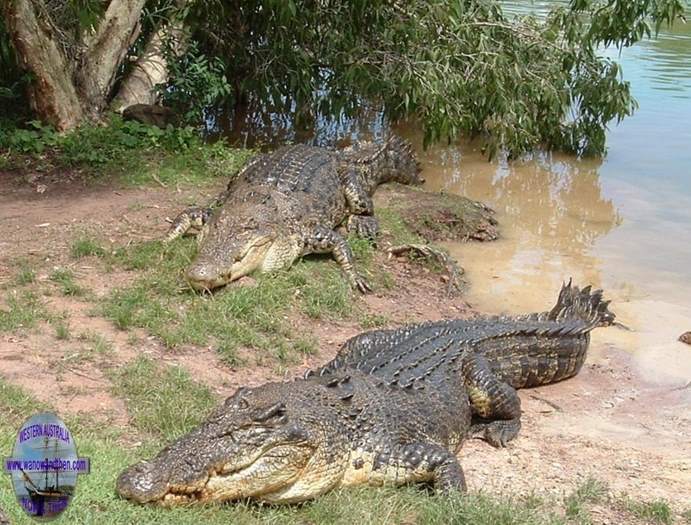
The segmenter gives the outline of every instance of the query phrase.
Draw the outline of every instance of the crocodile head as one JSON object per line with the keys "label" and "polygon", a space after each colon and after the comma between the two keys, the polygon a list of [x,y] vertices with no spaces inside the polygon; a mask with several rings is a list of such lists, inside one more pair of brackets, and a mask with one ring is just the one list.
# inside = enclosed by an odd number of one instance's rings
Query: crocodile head
{"label": "crocodile head", "polygon": [[339,448],[329,441],[327,433],[335,427],[328,414],[296,392],[292,383],[269,383],[253,389],[241,388],[220,407],[199,427],[162,450],[153,460],[140,462],[126,469],[117,479],[116,490],[121,496],[139,503],[156,503],[165,506],[175,506],[198,502],[244,500],[250,498],[278,503],[301,501],[323,493],[336,483],[340,472],[329,473],[332,469],[324,469],[325,454],[332,454]]}
{"label": "crocodile head", "polygon": [[258,270],[266,271],[281,268],[288,260],[290,255],[284,246],[285,240],[278,230],[278,226],[262,222],[257,216],[261,214],[255,209],[246,212],[222,206],[213,217],[204,232],[196,258],[187,271],[186,277],[191,286],[197,290],[210,290],[224,285]]}

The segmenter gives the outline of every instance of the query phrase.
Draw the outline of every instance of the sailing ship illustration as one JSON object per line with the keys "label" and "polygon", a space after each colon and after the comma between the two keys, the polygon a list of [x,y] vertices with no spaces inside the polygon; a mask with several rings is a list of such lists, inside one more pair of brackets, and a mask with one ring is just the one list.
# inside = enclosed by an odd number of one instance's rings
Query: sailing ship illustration
{"label": "sailing ship illustration", "polygon": [[[41,479],[34,479],[26,472],[20,468],[24,482],[24,487],[28,494],[31,502],[31,514],[35,516],[49,516],[59,514],[66,506],[73,491],[73,484],[60,484],[60,469],[58,465],[54,465],[53,469],[48,468],[33,474],[45,474]],[[48,458],[48,452],[52,447],[53,458],[58,458],[58,440],[53,440],[53,447],[49,444],[50,439],[46,436],[43,446],[36,449],[45,451],[44,457]]]}

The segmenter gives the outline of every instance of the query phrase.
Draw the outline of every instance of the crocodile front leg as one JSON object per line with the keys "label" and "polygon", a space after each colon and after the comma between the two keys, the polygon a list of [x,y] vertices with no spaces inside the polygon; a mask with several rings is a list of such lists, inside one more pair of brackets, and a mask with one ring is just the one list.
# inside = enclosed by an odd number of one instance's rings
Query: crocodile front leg
{"label": "crocodile front leg", "polygon": [[228,197],[230,190],[230,183],[227,188],[218,195],[208,207],[190,207],[181,212],[172,222],[164,243],[168,243],[188,233],[201,234],[198,238],[199,243],[205,231],[205,227],[213,214],[213,210],[223,204]]}
{"label": "crocodile front leg", "polygon": [[379,225],[377,219],[373,216],[374,210],[374,205],[371,197],[362,185],[359,179],[358,174],[355,170],[350,169],[346,171],[341,175],[341,179],[344,186],[344,191],[348,207],[351,214],[348,219],[346,228],[349,233],[353,233],[363,238],[375,240],[379,232]]}
{"label": "crocodile front leg", "polygon": [[209,220],[213,212],[212,208],[191,207],[180,213],[173,221],[164,242],[168,243],[190,232],[200,233]]}
{"label": "crocodile front leg", "polygon": [[377,486],[389,483],[400,485],[412,483],[427,483],[431,482],[436,490],[443,493],[454,491],[466,491],[466,486],[464,474],[460,464],[454,454],[438,444],[426,442],[418,442],[402,445],[397,445],[378,452],[370,452],[360,449],[353,451],[350,463],[342,479],[341,486],[352,486],[364,483]]}
{"label": "crocodile front leg", "polygon": [[346,241],[339,233],[322,226],[318,226],[304,233],[302,241],[303,251],[301,255],[305,255],[311,253],[331,253],[334,258],[350,281],[351,285],[362,293],[366,293],[371,291],[371,287],[364,278],[357,273],[354,268],[354,260],[352,252]]}
{"label": "crocodile front leg", "polygon": [[403,462],[410,468],[429,472],[435,490],[444,493],[455,491],[467,491],[465,477],[462,468],[455,455],[445,448],[439,445],[431,443],[417,443],[403,447]]}
{"label": "crocodile front leg", "polygon": [[520,399],[515,389],[508,384],[498,380],[492,372],[488,363],[484,357],[471,353],[466,359],[463,366],[464,379],[470,400],[473,413],[485,420],[493,420],[472,424],[471,433],[484,439],[496,447],[502,447],[517,436],[521,426],[520,418],[521,414]]}

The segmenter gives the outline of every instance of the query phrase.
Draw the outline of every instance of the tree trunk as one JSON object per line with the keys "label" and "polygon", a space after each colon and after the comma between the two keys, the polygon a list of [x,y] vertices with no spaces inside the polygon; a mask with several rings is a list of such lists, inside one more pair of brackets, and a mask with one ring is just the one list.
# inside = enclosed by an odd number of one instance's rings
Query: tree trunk
{"label": "tree trunk", "polygon": [[4,5],[4,12],[11,39],[24,68],[34,74],[34,78],[29,89],[29,98],[32,109],[40,119],[53,125],[56,129],[61,131],[72,128],[79,124],[84,116],[71,76],[71,69],[68,65],[62,52],[57,46],[50,28],[45,22],[44,18],[36,13],[36,9],[32,0],[5,0]]}
{"label": "tree trunk", "polygon": [[[179,18],[169,23],[164,22],[150,38],[143,52],[130,72],[122,83],[119,90],[110,107],[118,112],[122,112],[126,108],[135,104],[155,104],[157,100],[156,86],[167,82],[169,74],[168,66],[165,54],[165,46],[167,42],[175,54],[184,53],[186,37],[183,21]],[[184,7],[186,0],[180,0],[176,2],[178,9]]]}
{"label": "tree trunk", "polygon": [[104,16],[96,30],[84,40],[86,51],[84,63],[77,73],[77,84],[85,111],[91,118],[98,118],[106,106],[115,78],[119,66],[122,62],[128,49],[135,41],[139,32],[139,20],[146,0],[111,0]]}
{"label": "tree trunk", "polygon": [[29,87],[29,99],[35,114],[43,121],[51,124],[60,131],[76,127],[86,118],[97,120],[106,106],[118,68],[129,48],[136,38],[139,30],[139,19],[146,0],[111,0],[103,18],[94,32],[85,38],[83,44],[84,50],[76,64],[70,64],[55,41],[42,0],[2,0],[11,39],[24,68],[35,76]]}

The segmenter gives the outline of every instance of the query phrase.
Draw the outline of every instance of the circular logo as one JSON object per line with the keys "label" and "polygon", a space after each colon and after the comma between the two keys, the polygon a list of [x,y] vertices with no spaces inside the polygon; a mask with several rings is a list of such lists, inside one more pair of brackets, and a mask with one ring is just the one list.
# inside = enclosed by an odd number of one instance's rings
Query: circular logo
{"label": "circular logo", "polygon": [[72,435],[62,420],[53,413],[46,412],[34,415],[24,422],[19,431],[14,446],[11,458],[5,458],[4,470],[11,475],[13,487],[19,504],[28,515],[44,521],[57,517],[67,508],[74,493],[78,475],[89,472],[89,458],[79,458]]}

